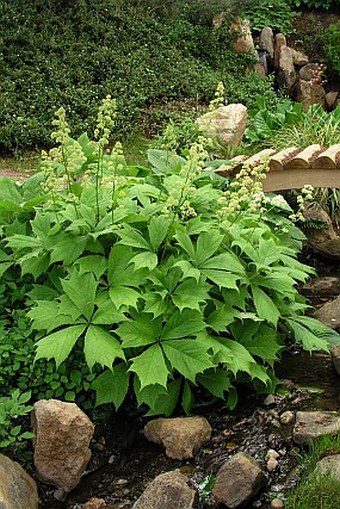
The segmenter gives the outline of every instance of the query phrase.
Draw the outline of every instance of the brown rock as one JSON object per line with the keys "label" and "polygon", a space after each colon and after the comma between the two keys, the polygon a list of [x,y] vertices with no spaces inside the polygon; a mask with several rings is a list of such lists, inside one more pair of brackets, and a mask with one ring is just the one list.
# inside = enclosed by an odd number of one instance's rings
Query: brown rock
{"label": "brown rock", "polygon": [[162,445],[165,449],[166,455],[171,458],[180,460],[193,457],[195,451],[199,449],[202,445],[210,440],[212,430],[208,421],[202,417],[184,417],[182,418],[161,418],[148,422],[144,428],[144,433],[147,439]]}
{"label": "brown rock", "polygon": [[335,91],[331,90],[333,91],[329,91],[325,96],[325,99],[328,109],[331,110],[336,107],[338,95],[339,95],[339,92]]}
{"label": "brown rock", "polygon": [[279,86],[285,89],[287,93],[290,93],[293,89],[297,81],[297,76],[294,65],[293,59],[290,48],[286,46],[282,46],[281,48],[279,60],[278,79]]}
{"label": "brown rock", "polygon": [[337,374],[340,376],[340,345],[338,345],[333,348],[332,347],[331,354],[332,358],[334,367]]}
{"label": "brown rock", "polygon": [[38,509],[38,496],[36,483],[25,471],[21,466],[4,455],[0,454],[0,509]]}
{"label": "brown rock", "polygon": [[292,48],[291,47],[291,52],[294,64],[298,66],[304,66],[309,63],[309,59],[308,56]]}
{"label": "brown rock", "polygon": [[260,62],[256,62],[254,65],[254,70],[259,74],[263,76],[266,76],[267,74],[264,64]]}
{"label": "brown rock", "polygon": [[249,20],[234,19],[230,26],[230,31],[235,32],[240,35],[232,42],[234,52],[238,54],[241,53],[254,53],[255,51],[254,42],[251,33]]}
{"label": "brown rock", "polygon": [[321,276],[323,277],[314,278],[309,281],[303,285],[301,289],[301,293],[308,295],[312,294],[313,295],[336,295],[340,294],[340,277],[334,276]]}
{"label": "brown rock", "polygon": [[340,433],[340,416],[335,412],[322,412],[317,411],[313,412],[297,412],[296,417],[296,423],[293,430],[293,440],[298,444],[309,444],[319,437],[326,435]]}
{"label": "brown rock", "polygon": [[280,59],[281,49],[283,46],[287,46],[286,37],[281,33],[279,33],[275,35],[274,54],[274,64],[275,68],[279,68],[279,61]]}
{"label": "brown rock", "polygon": [[299,70],[299,78],[304,81],[309,81],[313,79],[318,71],[320,67],[320,64],[316,63],[309,63],[305,65]]}
{"label": "brown rock", "polygon": [[320,308],[314,313],[314,317],[319,320],[327,326],[335,330],[340,328],[340,296],[327,303]]}
{"label": "brown rock", "polygon": [[318,476],[327,475],[332,477],[340,483],[340,454],[333,454],[335,455],[330,455],[323,458],[317,463],[316,467],[315,472]]}
{"label": "brown rock", "polygon": [[270,507],[273,509],[282,509],[284,508],[284,504],[283,501],[277,498],[271,501],[271,503]]}
{"label": "brown rock", "polygon": [[294,422],[295,420],[295,416],[294,412],[288,410],[288,411],[283,412],[280,416],[280,422],[284,425],[290,424]]}
{"label": "brown rock", "polygon": [[311,85],[309,81],[306,81],[301,79],[297,81],[296,93],[296,97],[297,101],[302,103],[304,111],[307,111],[311,105],[315,104],[319,104],[323,107],[325,107],[325,97],[326,93],[324,88],[321,84],[317,84]]}
{"label": "brown rock", "polygon": [[340,239],[336,234],[333,227],[332,222],[327,212],[322,209],[321,206],[315,203],[304,208],[303,214],[306,220],[310,220],[317,221],[324,224],[323,228],[319,228],[315,229],[311,228],[305,228],[304,231],[310,245],[314,250],[332,258],[340,259]]}
{"label": "brown rock", "polygon": [[32,415],[32,422],[35,434],[34,447],[34,462],[38,473],[44,482],[57,486],[65,492],[69,492],[78,484],[91,456],[89,446],[94,430],[94,426],[85,414],[73,403],[67,403],[52,399],[50,400],[41,400],[34,404]]}
{"label": "brown rock", "polygon": [[196,492],[187,485],[187,477],[178,471],[171,471],[157,476],[147,487],[139,499],[137,500],[132,509],[192,509],[196,496]]}
{"label": "brown rock", "polygon": [[198,118],[196,121],[200,128],[210,136],[218,138],[223,145],[229,145],[234,148],[237,148],[241,141],[247,124],[247,108],[241,104],[228,104],[230,105],[220,107],[214,111],[209,112]]}
{"label": "brown rock", "polygon": [[246,503],[251,500],[266,483],[267,479],[255,460],[250,456],[244,453],[238,453],[221,467],[217,474],[216,481],[213,491],[213,495],[217,502],[225,504],[228,508],[233,509],[238,507]]}

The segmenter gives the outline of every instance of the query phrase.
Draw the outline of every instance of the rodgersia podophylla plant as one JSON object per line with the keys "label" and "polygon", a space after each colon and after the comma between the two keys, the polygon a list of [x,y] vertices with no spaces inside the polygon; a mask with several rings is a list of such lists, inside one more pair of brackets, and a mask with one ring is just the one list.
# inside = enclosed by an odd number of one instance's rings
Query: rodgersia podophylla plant
{"label": "rodgersia podophylla plant", "polygon": [[[207,153],[203,139],[186,149],[186,158],[163,150],[149,151],[150,168],[129,167],[125,164],[120,144],[107,153],[108,131],[114,107],[109,101],[102,105],[96,143],[84,135],[73,141],[65,131],[58,139],[70,160],[77,157],[80,166],[69,186],[58,187],[52,209],[41,196],[49,195],[51,188],[38,186],[26,228],[22,230],[22,219],[9,229],[4,242],[7,256],[38,284],[30,295],[30,317],[33,329],[37,332],[36,358],[54,359],[57,366],[65,362],[75,347],[83,351],[83,361],[96,377],[92,384],[97,396],[97,404],[113,403],[118,409],[129,391],[133,391],[136,403],[148,410],[148,415],[161,414],[170,415],[179,404],[188,413],[198,396],[220,398],[232,409],[237,403],[238,383],[252,384],[258,391],[272,391],[277,381],[272,372],[273,365],[279,358],[287,336],[308,350],[328,348],[330,336],[339,338],[314,319],[303,316],[307,305],[297,291],[297,284],[307,279],[312,270],[298,261],[296,256],[304,237],[288,217],[292,211],[284,200],[264,197],[261,183],[267,167],[266,163],[255,169],[243,168],[233,184],[206,171]],[[63,173],[63,161],[59,156],[44,163],[54,171],[58,180]],[[80,146],[86,161],[71,148],[74,142]],[[13,184],[13,194],[17,201],[21,191]]]}

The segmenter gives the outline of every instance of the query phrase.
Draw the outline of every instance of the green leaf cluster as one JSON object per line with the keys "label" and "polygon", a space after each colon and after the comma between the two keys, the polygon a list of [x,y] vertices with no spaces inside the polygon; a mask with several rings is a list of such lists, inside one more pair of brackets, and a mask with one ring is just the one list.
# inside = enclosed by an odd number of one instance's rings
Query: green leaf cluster
{"label": "green leaf cluster", "polygon": [[20,391],[18,389],[12,392],[11,397],[0,397],[0,448],[6,448],[14,445],[25,439],[31,439],[34,435],[29,432],[22,432],[22,425],[14,425],[17,418],[28,414],[32,410],[31,406],[27,404],[31,397],[30,391],[20,395]]}
{"label": "green leaf cluster", "polygon": [[[284,347],[285,338],[290,337],[308,350],[328,349],[330,333],[316,321],[302,315],[308,307],[296,287],[314,271],[296,259],[304,236],[287,217],[291,210],[283,199],[268,198],[256,209],[253,205],[256,196],[251,193],[241,199],[242,209],[233,212],[224,206],[230,195],[224,191],[229,182],[215,178],[204,170],[206,151],[197,143],[189,149],[186,158],[159,151],[150,152],[151,170],[126,166],[122,157],[117,164],[117,146],[110,155],[95,150],[96,145],[84,136],[76,140],[68,139],[67,144],[75,144],[78,148],[63,162],[53,157],[36,177],[45,185],[34,186],[30,181],[22,185],[8,184],[20,205],[28,186],[37,200],[35,206],[7,211],[7,202],[0,204],[4,277],[18,269],[31,286],[23,291],[36,337],[36,363],[54,359],[58,371],[72,359],[76,360],[70,378],[78,389],[85,364],[93,379],[91,386],[96,392],[97,404],[112,403],[118,408],[132,389],[138,406],[148,409],[148,415],[161,414],[170,415],[178,404],[188,414],[199,388],[204,400],[221,398],[232,408],[237,404],[237,385],[241,382],[254,385],[259,391],[271,391],[277,382],[273,374],[273,367]],[[70,169],[77,167],[71,157],[80,162],[73,178]],[[63,179],[63,171],[70,177],[66,185]],[[331,341],[338,342],[338,336],[334,334]],[[79,146],[85,157],[79,158]]]}

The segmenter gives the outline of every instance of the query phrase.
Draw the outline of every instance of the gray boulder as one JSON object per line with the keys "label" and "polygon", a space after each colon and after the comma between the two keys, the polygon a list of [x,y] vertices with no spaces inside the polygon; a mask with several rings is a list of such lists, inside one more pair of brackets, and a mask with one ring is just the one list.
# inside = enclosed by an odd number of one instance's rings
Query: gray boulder
{"label": "gray boulder", "polygon": [[314,313],[314,317],[316,318],[329,327],[336,330],[340,328],[340,296],[327,303],[320,308]]}
{"label": "gray boulder", "polygon": [[340,377],[340,345],[338,345],[333,348],[332,347],[331,353],[333,364],[336,372]]}
{"label": "gray boulder", "polygon": [[255,459],[244,453],[238,453],[223,465],[217,473],[216,482],[213,489],[213,496],[218,503],[225,504],[228,508],[233,509],[245,504],[254,498],[261,488],[265,486],[267,480],[265,475],[258,465]]}
{"label": "gray boulder", "polygon": [[335,412],[328,411],[323,412],[319,411],[311,412],[305,412],[301,411],[296,413],[296,422],[293,431],[293,440],[298,444],[309,444],[319,437],[332,434],[340,433],[340,416]]}
{"label": "gray boulder", "polygon": [[340,483],[340,454],[335,454],[333,455],[327,456],[321,459],[317,464],[315,470],[316,476],[328,475],[332,477]]}
{"label": "gray boulder", "polygon": [[297,76],[294,65],[293,57],[290,48],[286,46],[282,46],[280,52],[279,60],[278,79],[279,86],[285,89],[287,93],[290,93],[293,89],[297,81]]}
{"label": "gray boulder", "polygon": [[269,27],[268,26],[263,28],[260,34],[259,41],[260,48],[266,51],[270,58],[272,62],[274,58],[274,39],[273,30]]}

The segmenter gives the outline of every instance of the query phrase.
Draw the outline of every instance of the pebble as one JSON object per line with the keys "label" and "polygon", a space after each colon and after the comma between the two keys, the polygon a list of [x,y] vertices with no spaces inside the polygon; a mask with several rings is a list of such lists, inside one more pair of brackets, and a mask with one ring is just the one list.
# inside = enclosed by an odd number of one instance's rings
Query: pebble
{"label": "pebble", "polygon": [[284,508],[284,504],[281,499],[276,498],[271,501],[271,508],[274,509],[282,509]]}
{"label": "pebble", "polygon": [[263,404],[263,405],[268,406],[275,404],[275,396],[271,394],[269,395],[264,399]]}
{"label": "pebble", "polygon": [[277,460],[275,458],[271,457],[272,458],[269,458],[267,462],[266,467],[269,472],[273,472],[277,468],[279,464]]}
{"label": "pebble", "polygon": [[265,459],[268,460],[272,458],[275,459],[277,459],[280,455],[277,451],[273,449],[269,449],[266,454]]}
{"label": "pebble", "polygon": [[280,417],[280,422],[285,425],[293,423],[295,420],[295,416],[294,412],[290,411],[286,411],[282,413]]}

